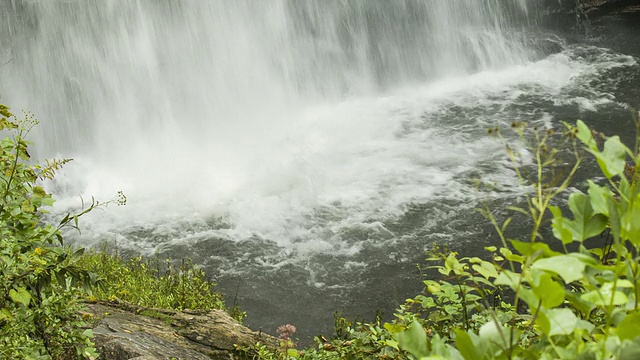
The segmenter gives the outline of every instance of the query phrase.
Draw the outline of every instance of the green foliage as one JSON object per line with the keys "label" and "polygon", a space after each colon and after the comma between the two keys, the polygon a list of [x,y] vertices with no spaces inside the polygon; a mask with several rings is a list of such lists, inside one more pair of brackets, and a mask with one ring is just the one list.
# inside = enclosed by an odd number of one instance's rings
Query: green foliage
{"label": "green foliage", "polygon": [[46,213],[46,207],[53,205],[54,199],[37,183],[45,179],[51,179],[57,170],[70,159],[50,161],[44,166],[32,163],[27,149],[30,144],[24,138],[37,122],[29,113],[21,120],[17,120],[5,105],[0,105],[0,129],[7,135],[0,143],[0,236],[2,243],[0,250],[0,328],[0,358],[15,359],[49,359],[91,358],[96,356],[91,340],[91,331],[83,329],[85,325],[77,311],[79,307],[77,300],[79,294],[91,291],[95,278],[91,273],[79,267],[78,262],[82,255],[82,250],[73,251],[62,244],[61,228],[76,223],[78,216],[92,209],[98,204],[94,203],[80,214],[66,217],[57,226],[42,223],[42,215]]}
{"label": "green foliage", "polygon": [[237,349],[251,359],[276,360],[336,360],[340,359],[357,360],[362,360],[375,358],[391,360],[409,359],[406,352],[402,352],[399,347],[398,342],[394,337],[392,329],[399,326],[404,329],[404,325],[396,325],[382,322],[378,315],[372,323],[350,321],[336,313],[335,318],[335,336],[331,339],[321,336],[315,337],[313,346],[302,350],[296,349],[290,339],[280,339],[278,346],[262,343],[258,343],[251,347]]}
{"label": "green foliage", "polygon": [[[501,248],[490,247],[491,262],[475,258],[460,258],[454,253],[443,255],[443,263],[436,268],[451,280],[425,281],[426,293],[408,301],[400,312],[417,315],[417,321],[395,331],[400,347],[419,359],[628,359],[640,358],[640,335],[638,298],[640,294],[640,188],[638,184],[638,156],[623,144],[617,136],[606,138],[602,151],[591,130],[579,120],[575,127],[568,125],[566,134],[578,161],[561,179],[554,173],[558,151],[548,149],[549,136],[536,134],[534,179],[530,180],[517,164],[516,171],[523,183],[532,189],[525,208],[513,209],[530,217],[533,225],[528,243],[507,238],[505,232],[511,219],[500,224],[489,210],[482,211],[494,226],[503,244]],[[587,192],[575,191],[568,198],[569,217],[564,216],[562,208],[550,205],[558,195],[567,190],[571,179],[583,159],[575,139],[582,143],[586,152],[594,156],[607,182],[603,185],[589,180]],[[539,230],[550,220],[553,235],[562,251],[554,251],[543,240]],[[606,230],[610,237],[608,243],[591,249],[584,244],[586,240],[601,234]],[[499,294],[506,294],[512,301],[490,302]],[[509,149],[515,165],[520,155]],[[429,339],[424,334],[431,331],[436,332]],[[568,250],[569,244],[577,250]],[[633,166],[626,162],[630,158]]]}
{"label": "green foliage", "polygon": [[135,257],[125,261],[117,255],[110,255],[106,248],[99,252],[86,254],[82,257],[81,266],[88,271],[96,274],[101,281],[100,285],[94,292],[92,298],[107,301],[120,300],[141,306],[153,308],[176,310],[190,309],[194,310],[201,309],[205,310],[214,309],[226,310],[239,322],[247,315],[237,307],[227,310],[220,294],[214,291],[216,284],[207,280],[204,272],[189,262],[183,260],[180,266],[176,267],[169,259],[165,262],[146,260],[141,257]]}
{"label": "green foliage", "polygon": [[[43,165],[31,162],[25,137],[38,122],[29,113],[21,120],[17,120],[5,105],[0,105],[0,130],[8,134],[0,143],[0,235],[2,242],[0,255],[0,359],[69,359],[98,357],[90,339],[94,336],[80,315],[81,303],[88,297],[110,300],[118,298],[141,306],[179,310],[186,309],[225,309],[221,296],[213,291],[215,284],[207,281],[203,271],[184,261],[178,268],[168,261],[160,271],[161,264],[134,258],[127,261],[108,254],[85,254],[83,249],[74,250],[64,245],[61,230],[65,227],[78,228],[78,218],[98,207],[110,204],[93,201],[76,215],[68,214],[56,226],[43,222],[43,216],[54,201],[40,184],[44,180],[52,180],[57,171],[71,159],[49,160]],[[247,315],[235,306],[229,313],[239,321]],[[112,202],[122,205],[126,202],[126,197],[120,192]]]}

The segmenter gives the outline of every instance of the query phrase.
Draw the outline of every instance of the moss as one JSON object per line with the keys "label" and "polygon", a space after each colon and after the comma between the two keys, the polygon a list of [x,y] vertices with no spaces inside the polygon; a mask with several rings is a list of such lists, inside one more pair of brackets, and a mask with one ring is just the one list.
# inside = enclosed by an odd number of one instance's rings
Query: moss
{"label": "moss", "polygon": [[147,310],[143,310],[138,314],[145,316],[157,319],[163,321],[168,325],[170,325],[173,321],[172,317],[166,314],[156,310],[148,309]]}

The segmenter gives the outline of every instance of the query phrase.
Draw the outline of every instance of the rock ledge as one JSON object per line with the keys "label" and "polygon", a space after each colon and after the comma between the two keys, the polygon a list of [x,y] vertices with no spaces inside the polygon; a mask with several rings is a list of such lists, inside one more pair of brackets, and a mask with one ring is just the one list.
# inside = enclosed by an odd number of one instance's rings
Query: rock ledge
{"label": "rock ledge", "polygon": [[276,344],[275,338],[267,334],[256,332],[236,322],[225,312],[220,310],[202,311],[185,310],[181,312],[146,308],[120,302],[99,302],[86,304],[84,316],[97,319],[92,327],[95,336],[94,341],[103,360],[126,360],[191,359],[195,360],[206,359],[244,359],[235,349],[235,345],[249,346],[259,342]]}

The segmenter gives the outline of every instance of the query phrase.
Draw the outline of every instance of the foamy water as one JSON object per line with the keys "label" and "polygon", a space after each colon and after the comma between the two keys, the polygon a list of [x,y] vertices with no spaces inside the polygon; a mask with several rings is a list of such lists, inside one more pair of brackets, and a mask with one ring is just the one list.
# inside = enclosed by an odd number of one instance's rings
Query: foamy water
{"label": "foamy water", "polygon": [[[637,65],[632,57],[613,54],[595,48],[579,50],[599,53],[595,63],[586,60],[571,49],[532,63],[393,90],[383,95],[354,97],[337,102],[308,105],[289,115],[289,125],[246,144],[240,131],[223,142],[191,144],[179,138],[154,152],[144,150],[140,144],[132,144],[132,156],[103,167],[91,159],[79,158],[65,170],[57,184],[65,189],[59,196],[59,210],[66,211],[78,205],[78,196],[108,199],[120,189],[130,198],[128,206],[98,213],[87,219],[85,234],[118,233],[126,244],[126,235],[121,232],[129,226],[156,226],[171,221],[194,221],[214,217],[230,223],[230,228],[208,230],[219,236],[236,241],[256,236],[274,241],[280,246],[302,252],[350,252],[358,250],[351,247],[343,249],[339,239],[327,245],[327,234],[317,228],[335,229],[402,216],[405,205],[446,199],[473,204],[485,196],[476,191],[465,174],[478,171],[489,180],[512,186],[513,176],[505,160],[501,144],[484,133],[486,128],[518,120],[557,126],[557,121],[536,105],[546,100],[558,106],[576,104],[582,109],[592,111],[614,101],[603,83],[602,89],[586,87],[590,79],[613,68]],[[320,209],[333,215],[319,224],[314,213]],[[573,89],[590,95],[571,96]],[[460,118],[450,113],[452,108],[459,108]],[[90,245],[95,239],[86,235],[84,244]],[[157,249],[143,247],[144,253],[151,254]]]}

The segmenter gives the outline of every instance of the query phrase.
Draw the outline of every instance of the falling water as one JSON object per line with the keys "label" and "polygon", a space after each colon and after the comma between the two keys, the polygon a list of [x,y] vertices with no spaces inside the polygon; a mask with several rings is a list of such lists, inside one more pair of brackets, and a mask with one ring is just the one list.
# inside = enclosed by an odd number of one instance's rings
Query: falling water
{"label": "falling water", "polygon": [[68,1],[14,1],[5,16],[8,20],[3,37],[3,47],[14,61],[4,74],[4,82],[11,84],[10,100],[47,116],[41,131],[46,134],[46,153],[79,151],[106,159],[132,157],[134,147],[193,147],[194,153],[202,153],[204,143],[229,142],[229,137],[256,140],[265,136],[278,137],[290,124],[292,113],[312,103],[380,92],[397,85],[412,84],[521,63],[531,58],[531,51],[513,28],[516,23],[527,23],[525,2],[521,1],[508,6],[504,1],[344,1],[146,1],[142,0]]}

